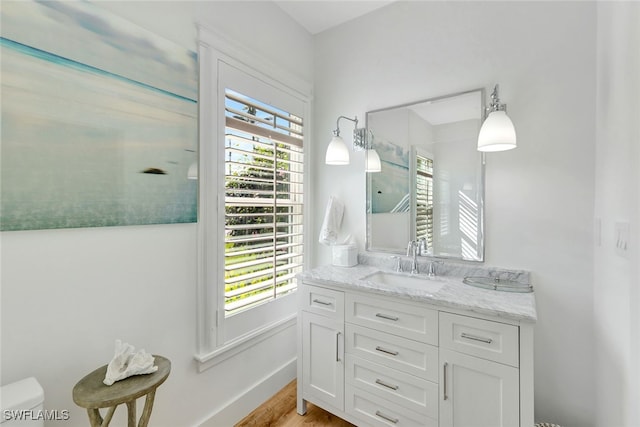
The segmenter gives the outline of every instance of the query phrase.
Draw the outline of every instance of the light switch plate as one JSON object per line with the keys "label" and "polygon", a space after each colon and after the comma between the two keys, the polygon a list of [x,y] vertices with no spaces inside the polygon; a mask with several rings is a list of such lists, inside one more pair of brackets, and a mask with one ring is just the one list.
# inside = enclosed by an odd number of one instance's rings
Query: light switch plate
{"label": "light switch plate", "polygon": [[616,222],[615,227],[615,237],[614,235],[615,250],[617,254],[623,257],[628,257],[629,251],[630,223],[626,222]]}

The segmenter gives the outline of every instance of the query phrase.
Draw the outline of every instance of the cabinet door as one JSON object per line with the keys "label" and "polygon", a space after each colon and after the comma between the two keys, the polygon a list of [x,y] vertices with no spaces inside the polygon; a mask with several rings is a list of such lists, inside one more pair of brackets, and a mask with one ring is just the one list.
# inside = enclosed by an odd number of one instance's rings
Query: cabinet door
{"label": "cabinet door", "polygon": [[440,427],[516,427],[520,425],[519,408],[519,376],[517,368],[463,354],[450,350],[440,348]]}
{"label": "cabinet door", "polygon": [[302,312],[303,342],[303,382],[304,398],[313,401],[318,399],[340,410],[344,410],[344,325],[342,321],[308,312]]}

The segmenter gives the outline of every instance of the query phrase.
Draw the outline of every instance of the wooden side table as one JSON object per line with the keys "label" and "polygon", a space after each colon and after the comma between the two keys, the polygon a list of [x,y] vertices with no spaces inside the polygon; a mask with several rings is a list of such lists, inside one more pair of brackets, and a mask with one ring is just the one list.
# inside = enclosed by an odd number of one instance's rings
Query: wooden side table
{"label": "wooden side table", "polygon": [[[103,383],[107,369],[107,365],[97,369],[80,380],[73,388],[73,400],[79,406],[87,409],[90,422],[92,427],[108,427],[118,404],[126,403],[128,411],[128,427],[136,427],[136,401],[139,397],[146,396],[143,412],[138,423],[138,427],[147,427],[152,409],[156,390],[169,376],[171,365],[169,360],[161,356],[153,355],[155,364],[159,369],[152,374],[136,375],[116,382],[109,387]],[[109,408],[104,419],[100,413],[99,408]]]}

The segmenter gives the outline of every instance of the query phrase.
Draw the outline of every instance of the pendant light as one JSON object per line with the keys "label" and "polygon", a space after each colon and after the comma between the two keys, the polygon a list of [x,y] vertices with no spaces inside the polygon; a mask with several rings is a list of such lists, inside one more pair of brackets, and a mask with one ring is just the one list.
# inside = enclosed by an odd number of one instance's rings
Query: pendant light
{"label": "pendant light", "polygon": [[479,132],[477,150],[484,152],[492,152],[509,150],[517,147],[515,129],[513,123],[506,113],[506,104],[501,104],[498,95],[498,86],[496,83],[491,97],[492,101],[490,106],[486,108],[487,116]]}

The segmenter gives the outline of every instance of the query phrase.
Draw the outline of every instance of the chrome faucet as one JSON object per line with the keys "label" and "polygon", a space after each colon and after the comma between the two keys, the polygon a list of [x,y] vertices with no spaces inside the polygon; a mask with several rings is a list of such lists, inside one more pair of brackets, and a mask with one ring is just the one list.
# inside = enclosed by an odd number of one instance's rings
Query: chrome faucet
{"label": "chrome faucet", "polygon": [[396,261],[395,267],[395,271],[398,272],[402,272],[401,256],[392,256],[391,258]]}
{"label": "chrome faucet", "polygon": [[436,269],[437,264],[441,264],[443,262],[441,261],[434,261],[436,260],[429,262],[428,273],[428,277],[434,278],[437,274],[437,267]]}
{"label": "chrome faucet", "polygon": [[428,272],[428,277],[435,277],[436,275],[436,271],[435,262],[431,262],[429,263]]}
{"label": "chrome faucet", "polygon": [[416,242],[412,240],[411,242],[410,240],[407,246],[407,251],[406,255],[407,257],[412,256],[413,250],[415,246]]}
{"label": "chrome faucet", "polygon": [[423,256],[427,255],[427,242],[425,238],[423,237],[417,241],[417,245],[418,255]]}
{"label": "chrome faucet", "polygon": [[412,257],[411,268],[411,274],[415,274],[418,273],[417,258],[419,250],[419,246],[417,241],[413,240],[408,243],[407,250],[407,257]]}

